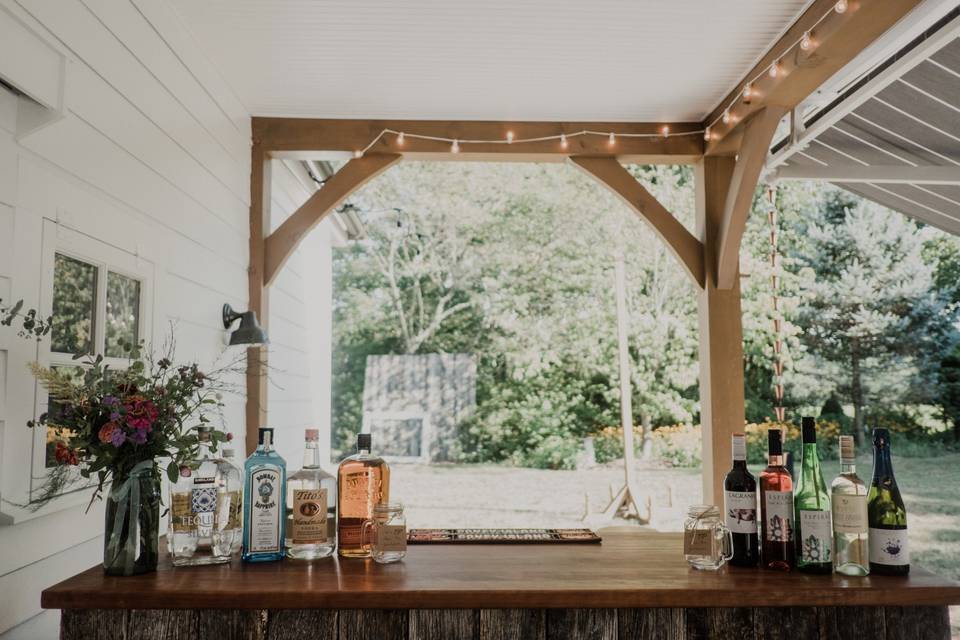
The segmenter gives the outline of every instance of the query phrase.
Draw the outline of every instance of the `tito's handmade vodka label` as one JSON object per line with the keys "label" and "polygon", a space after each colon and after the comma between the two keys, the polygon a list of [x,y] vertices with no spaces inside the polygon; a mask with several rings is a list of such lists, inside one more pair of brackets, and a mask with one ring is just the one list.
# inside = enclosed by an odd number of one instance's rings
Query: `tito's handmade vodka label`
{"label": "tito's handmade vodka label", "polygon": [[308,490],[304,489],[293,490],[293,509],[291,526],[292,531],[288,533],[294,544],[311,544],[327,542],[327,489]]}
{"label": "tito's handmade vodka label", "polygon": [[249,552],[278,552],[281,548],[280,532],[281,512],[281,504],[278,496],[281,486],[281,478],[279,470],[274,468],[268,468],[253,472],[250,477],[249,495],[253,501],[250,508],[248,526],[250,531],[249,542]]}

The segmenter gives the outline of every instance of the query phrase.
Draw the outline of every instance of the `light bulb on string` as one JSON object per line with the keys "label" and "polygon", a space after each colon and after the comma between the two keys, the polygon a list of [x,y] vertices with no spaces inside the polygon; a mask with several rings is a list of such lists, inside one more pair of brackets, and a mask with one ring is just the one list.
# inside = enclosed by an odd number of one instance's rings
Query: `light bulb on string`
{"label": "light bulb on string", "polygon": [[665,138],[669,137],[670,131],[670,129],[668,125],[663,125],[661,128],[661,135]]}
{"label": "light bulb on string", "polygon": [[706,141],[710,141],[711,137],[710,127],[709,126],[705,128],[704,133],[704,140]]}
{"label": "light bulb on string", "polygon": [[568,141],[566,135],[562,132],[559,139],[561,148],[566,149],[568,148]]}
{"label": "light bulb on string", "polygon": [[615,145],[616,141],[615,134],[612,132],[609,133],[608,141],[608,145],[611,146]]}
{"label": "light bulb on string", "polygon": [[405,142],[405,134],[402,132],[400,132],[397,137],[397,145],[399,146],[403,146]]}
{"label": "light bulb on string", "polygon": [[770,66],[769,73],[769,77],[776,78],[783,74],[782,62],[778,59]]}
{"label": "light bulb on string", "polygon": [[506,139],[508,144],[513,142],[514,138],[514,134],[512,130],[508,130],[506,134]]}
{"label": "light bulb on string", "polygon": [[742,95],[745,102],[749,102],[752,97],[753,97],[754,93],[753,84],[749,82],[745,84],[743,90]]}
{"label": "light bulb on string", "polygon": [[729,124],[731,119],[729,109],[728,109],[724,111],[721,119],[723,124]]}
{"label": "light bulb on string", "polygon": [[452,141],[451,148],[451,153],[459,153],[460,151],[460,147],[459,142],[456,138]]}
{"label": "light bulb on string", "polygon": [[363,151],[361,150],[355,150],[353,153],[353,157],[356,159],[363,157]]}
{"label": "light bulb on string", "polygon": [[848,4],[847,0],[838,0],[835,5],[834,9],[838,14],[842,14],[846,12],[848,8]]}
{"label": "light bulb on string", "polygon": [[813,42],[811,34],[808,30],[807,32],[804,32],[800,41],[800,48],[805,51],[810,50],[813,46]]}

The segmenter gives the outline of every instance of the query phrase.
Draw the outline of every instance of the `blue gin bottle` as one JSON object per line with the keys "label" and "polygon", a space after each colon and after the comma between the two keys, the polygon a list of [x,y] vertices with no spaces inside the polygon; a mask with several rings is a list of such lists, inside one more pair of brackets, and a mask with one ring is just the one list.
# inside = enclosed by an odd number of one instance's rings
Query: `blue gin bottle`
{"label": "blue gin bottle", "polygon": [[276,561],[284,558],[284,497],[286,493],[286,465],[284,460],[273,448],[273,428],[260,428],[258,434],[258,447],[246,461],[244,468],[244,507],[242,560],[248,562]]}

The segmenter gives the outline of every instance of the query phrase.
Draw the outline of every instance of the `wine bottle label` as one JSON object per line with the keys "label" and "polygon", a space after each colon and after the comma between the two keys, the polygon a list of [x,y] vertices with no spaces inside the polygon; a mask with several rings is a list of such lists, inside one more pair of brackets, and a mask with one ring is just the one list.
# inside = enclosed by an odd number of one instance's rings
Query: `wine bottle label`
{"label": "wine bottle label", "polygon": [[825,563],[832,561],[831,512],[827,511],[800,510],[800,541],[800,559],[806,563]]}
{"label": "wine bottle label", "polygon": [[252,553],[263,552],[279,552],[281,545],[280,536],[281,514],[281,506],[278,497],[283,482],[278,469],[269,468],[255,471],[251,474],[248,494],[252,500],[249,511],[249,520],[246,524],[249,529],[249,544],[248,551]]}
{"label": "wine bottle label", "polygon": [[907,529],[881,529],[870,527],[869,532],[870,562],[887,565],[907,565],[910,563]]}
{"label": "wine bottle label", "polygon": [[832,496],[833,528],[836,533],[860,535],[867,533],[868,526],[867,505],[867,496],[844,495],[840,494]]}
{"label": "wine bottle label", "polygon": [[766,511],[764,515],[767,540],[777,542],[788,542],[793,540],[793,493],[789,491],[765,491],[765,497]]}
{"label": "wine bottle label", "polygon": [[757,534],[757,500],[755,492],[725,491],[724,495],[725,509],[725,524],[731,532],[736,533]]}
{"label": "wine bottle label", "polygon": [[293,490],[292,525],[290,535],[294,544],[310,544],[323,543],[327,541],[327,489],[317,490]]}
{"label": "wine bottle label", "polygon": [[407,543],[407,535],[405,525],[381,525],[376,528],[375,550],[379,552],[402,552],[406,551]]}

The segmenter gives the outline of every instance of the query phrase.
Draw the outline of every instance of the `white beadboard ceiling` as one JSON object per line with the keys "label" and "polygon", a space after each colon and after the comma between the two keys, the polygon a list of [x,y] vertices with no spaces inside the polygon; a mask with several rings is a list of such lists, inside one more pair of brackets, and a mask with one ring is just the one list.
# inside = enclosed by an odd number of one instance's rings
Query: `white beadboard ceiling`
{"label": "white beadboard ceiling", "polygon": [[808,4],[808,0],[361,0],[169,0],[182,16],[183,22],[253,115],[366,118],[624,121],[698,121],[714,107]]}

